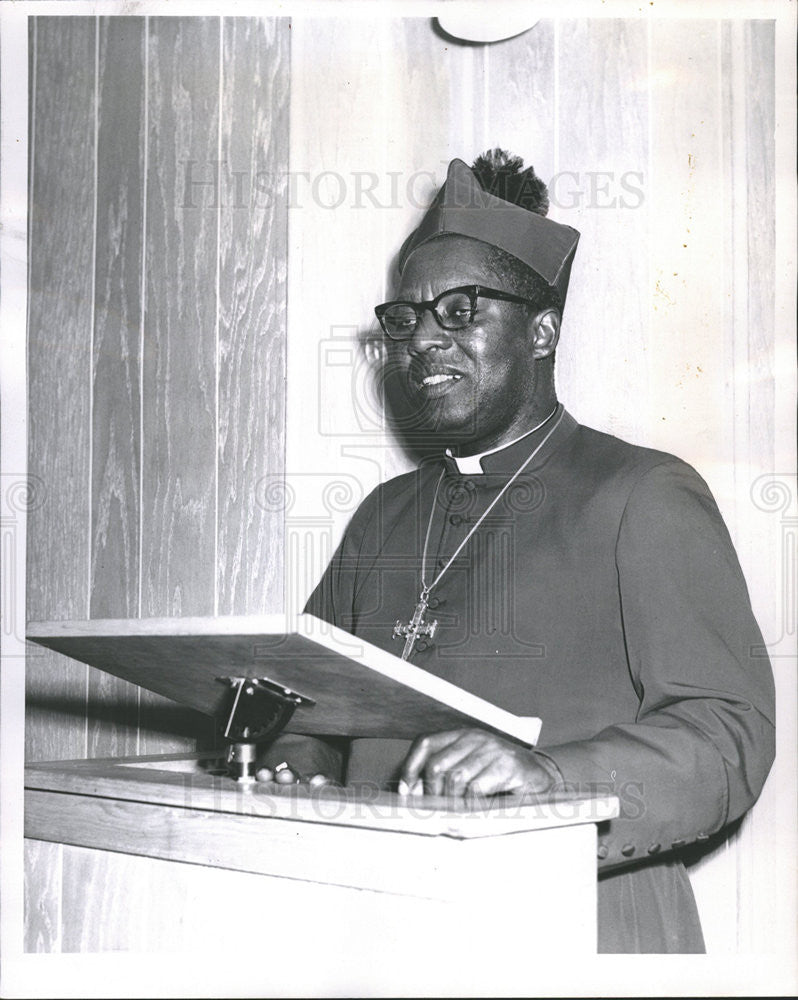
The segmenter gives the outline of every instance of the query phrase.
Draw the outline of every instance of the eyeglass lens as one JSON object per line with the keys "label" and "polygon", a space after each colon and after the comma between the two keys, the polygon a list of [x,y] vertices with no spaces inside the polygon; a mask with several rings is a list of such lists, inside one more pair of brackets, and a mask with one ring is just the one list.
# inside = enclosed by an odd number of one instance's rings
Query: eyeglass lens
{"label": "eyeglass lens", "polygon": [[383,312],[382,318],[386,331],[390,336],[400,339],[412,336],[420,320],[420,313],[426,308],[432,308],[440,325],[445,329],[460,329],[468,325],[473,317],[474,306],[470,296],[464,291],[453,291],[440,297],[434,307],[430,306],[417,307],[409,303],[395,303]]}

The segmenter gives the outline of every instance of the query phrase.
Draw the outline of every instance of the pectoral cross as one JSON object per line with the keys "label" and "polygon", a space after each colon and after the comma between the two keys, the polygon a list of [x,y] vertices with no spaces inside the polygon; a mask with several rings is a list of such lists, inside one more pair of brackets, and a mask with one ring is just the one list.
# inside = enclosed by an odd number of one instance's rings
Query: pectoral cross
{"label": "pectoral cross", "polygon": [[419,601],[408,624],[402,624],[400,620],[396,621],[392,634],[392,638],[406,638],[401,658],[407,660],[411,653],[415,643],[419,637],[424,636],[433,637],[438,624],[436,619],[430,623],[424,622],[424,615],[428,607],[429,590],[425,588],[421,592]]}

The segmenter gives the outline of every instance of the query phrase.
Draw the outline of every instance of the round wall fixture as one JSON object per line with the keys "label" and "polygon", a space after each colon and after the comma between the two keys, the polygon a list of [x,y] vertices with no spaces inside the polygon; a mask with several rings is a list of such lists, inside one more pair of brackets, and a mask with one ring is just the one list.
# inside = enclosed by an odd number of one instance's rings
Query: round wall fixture
{"label": "round wall fixture", "polygon": [[511,38],[531,29],[540,19],[531,15],[528,4],[494,2],[490,4],[481,2],[474,4],[452,4],[452,12],[442,13],[436,19],[441,30],[455,39],[475,43],[490,43]]}

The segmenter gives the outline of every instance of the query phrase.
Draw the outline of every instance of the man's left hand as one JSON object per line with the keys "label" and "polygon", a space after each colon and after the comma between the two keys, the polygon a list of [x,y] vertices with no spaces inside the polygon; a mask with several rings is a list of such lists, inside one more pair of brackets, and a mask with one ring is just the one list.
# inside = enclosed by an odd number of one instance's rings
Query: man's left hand
{"label": "man's left hand", "polygon": [[561,780],[557,766],[545,756],[479,729],[464,729],[433,734],[419,738],[413,743],[403,765],[399,785],[400,794],[416,793],[422,789],[426,794],[454,796],[495,794],[503,792],[522,792],[544,793]]}

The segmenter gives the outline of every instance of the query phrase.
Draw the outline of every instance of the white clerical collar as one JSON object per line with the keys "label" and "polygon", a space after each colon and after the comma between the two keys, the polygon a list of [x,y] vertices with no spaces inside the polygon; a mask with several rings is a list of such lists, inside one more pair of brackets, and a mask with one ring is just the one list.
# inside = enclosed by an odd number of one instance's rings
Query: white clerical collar
{"label": "white clerical collar", "polygon": [[466,456],[457,456],[452,453],[451,449],[447,448],[445,453],[456,465],[459,473],[463,475],[478,475],[485,474],[481,463],[483,458],[511,447],[537,431],[553,417],[559,407],[555,405],[555,408],[546,418],[533,428],[514,439],[499,446],[474,455]]}

